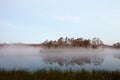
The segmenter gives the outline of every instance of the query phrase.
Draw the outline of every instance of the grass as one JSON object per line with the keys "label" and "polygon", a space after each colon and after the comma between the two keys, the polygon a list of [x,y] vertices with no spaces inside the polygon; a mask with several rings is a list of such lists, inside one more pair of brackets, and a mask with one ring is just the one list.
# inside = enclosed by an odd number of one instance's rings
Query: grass
{"label": "grass", "polygon": [[120,80],[120,71],[98,71],[94,70],[90,72],[90,71],[83,70],[79,71],[74,71],[70,70],[62,71],[55,69],[56,70],[51,69],[49,70],[45,70],[43,69],[32,72],[25,70],[8,70],[0,69],[0,80]]}

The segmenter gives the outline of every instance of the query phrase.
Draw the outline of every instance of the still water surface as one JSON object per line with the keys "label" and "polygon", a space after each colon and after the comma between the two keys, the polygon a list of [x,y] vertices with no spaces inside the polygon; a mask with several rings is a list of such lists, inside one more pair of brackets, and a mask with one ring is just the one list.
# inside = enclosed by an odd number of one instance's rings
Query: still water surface
{"label": "still water surface", "polygon": [[34,47],[16,46],[5,46],[0,48],[0,68],[9,69],[25,69],[32,70],[43,69],[55,68],[63,70],[69,69],[76,70],[86,69],[87,70],[94,70],[92,69],[99,70],[120,70],[120,51],[119,49],[105,48],[94,49],[84,48],[75,48],[53,49],[47,49],[39,47]]}

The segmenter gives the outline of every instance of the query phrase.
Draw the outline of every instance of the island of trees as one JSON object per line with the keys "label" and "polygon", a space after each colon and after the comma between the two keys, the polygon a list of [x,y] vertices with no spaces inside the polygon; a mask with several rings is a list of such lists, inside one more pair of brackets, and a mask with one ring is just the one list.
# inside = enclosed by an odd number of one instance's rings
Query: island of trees
{"label": "island of trees", "polygon": [[98,48],[98,47],[103,45],[102,39],[101,41],[99,38],[93,38],[92,40],[88,39],[80,38],[72,38],[64,37],[66,38],[61,37],[57,40],[51,40],[49,41],[47,40],[40,44],[42,45],[42,46],[50,48],[53,47],[57,48],[58,47],[87,47]]}

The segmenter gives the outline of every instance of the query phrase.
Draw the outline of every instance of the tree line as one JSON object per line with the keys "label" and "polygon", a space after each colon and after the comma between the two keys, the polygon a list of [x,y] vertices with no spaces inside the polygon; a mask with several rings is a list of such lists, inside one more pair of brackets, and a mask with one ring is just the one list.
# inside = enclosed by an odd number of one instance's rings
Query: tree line
{"label": "tree line", "polygon": [[93,38],[92,40],[88,39],[80,38],[72,38],[64,37],[66,38],[60,37],[59,39],[55,40],[51,40],[49,41],[47,40],[40,44],[45,47],[88,47],[97,48],[102,45],[103,45],[102,39],[101,41],[99,38]]}

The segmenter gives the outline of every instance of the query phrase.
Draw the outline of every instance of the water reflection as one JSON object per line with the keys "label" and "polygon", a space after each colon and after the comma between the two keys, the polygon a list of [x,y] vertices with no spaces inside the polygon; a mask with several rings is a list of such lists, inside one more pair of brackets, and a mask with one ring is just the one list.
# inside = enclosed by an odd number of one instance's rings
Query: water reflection
{"label": "water reflection", "polygon": [[51,64],[51,65],[55,63],[57,63],[61,66],[67,65],[65,66],[72,65],[78,64],[76,65],[81,65],[81,66],[85,64],[92,64],[96,66],[99,66],[102,62],[103,64],[104,58],[104,57],[100,55],[99,56],[94,54],[90,55],[78,55],[74,54],[74,56],[70,54],[66,56],[64,52],[64,55],[62,55],[48,54],[41,57],[43,57],[43,61],[47,64]]}
{"label": "water reflection", "polygon": [[114,55],[115,58],[120,59],[120,54],[115,54],[117,55]]}

